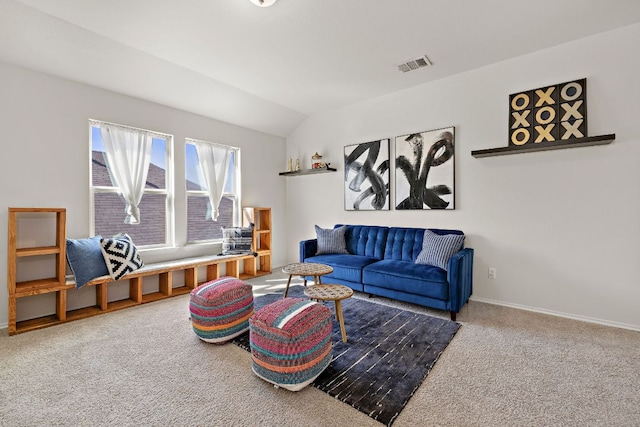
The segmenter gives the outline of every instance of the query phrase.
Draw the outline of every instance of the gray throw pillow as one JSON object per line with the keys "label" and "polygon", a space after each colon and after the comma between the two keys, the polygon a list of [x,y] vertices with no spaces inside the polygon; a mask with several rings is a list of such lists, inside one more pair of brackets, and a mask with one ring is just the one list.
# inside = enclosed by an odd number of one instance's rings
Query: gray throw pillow
{"label": "gray throw pillow", "polygon": [[425,264],[435,266],[447,270],[448,261],[451,256],[462,249],[465,237],[463,234],[451,234],[439,235],[429,230],[425,230],[423,241],[423,248],[414,262],[417,264]]}
{"label": "gray throw pillow", "polygon": [[346,247],[346,240],[345,238],[346,226],[342,226],[334,229],[323,229],[316,225],[315,228],[317,236],[317,248],[316,255],[325,254],[348,254]]}

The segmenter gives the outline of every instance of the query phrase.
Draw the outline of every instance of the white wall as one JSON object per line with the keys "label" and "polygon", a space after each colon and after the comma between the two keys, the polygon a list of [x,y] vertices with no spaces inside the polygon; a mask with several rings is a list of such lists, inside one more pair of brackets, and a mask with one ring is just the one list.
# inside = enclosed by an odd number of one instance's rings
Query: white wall
{"label": "white wall", "polygon": [[219,252],[220,247],[211,245],[183,247],[186,237],[186,212],[184,177],[184,138],[189,137],[241,147],[242,173],[242,201],[244,206],[264,206],[272,208],[273,228],[273,265],[282,265],[286,257],[285,250],[285,185],[277,173],[283,169],[285,154],[285,143],[284,139],[126,96],[0,63],[0,225],[0,274],[0,327],[6,327],[7,313],[6,261],[7,257],[7,207],[63,207],[67,209],[67,236],[71,238],[87,237],[89,233],[89,141],[88,118],[124,124],[174,135],[176,165],[175,178],[176,200],[176,234],[177,248],[143,253],[143,259],[147,262]]}
{"label": "white wall", "polygon": [[[473,299],[511,305],[640,330],[640,190],[640,115],[640,83],[640,25],[634,25],[448,78],[398,93],[309,117],[287,140],[287,155],[304,159],[303,166],[309,168],[309,157],[318,150],[339,172],[287,178],[289,242],[315,237],[314,223],[327,228],[337,223],[450,228],[462,229],[467,235],[466,245],[475,249],[474,284]],[[391,158],[395,151],[394,136],[455,125],[456,210],[452,211],[425,211],[345,212],[343,205],[343,146],[384,138],[392,138]],[[508,94],[587,77],[588,136],[616,133],[616,140],[610,145],[485,158],[472,158],[471,150],[508,146]],[[287,244],[288,261],[298,260],[298,244]],[[488,279],[487,269],[497,267],[497,279]]]}

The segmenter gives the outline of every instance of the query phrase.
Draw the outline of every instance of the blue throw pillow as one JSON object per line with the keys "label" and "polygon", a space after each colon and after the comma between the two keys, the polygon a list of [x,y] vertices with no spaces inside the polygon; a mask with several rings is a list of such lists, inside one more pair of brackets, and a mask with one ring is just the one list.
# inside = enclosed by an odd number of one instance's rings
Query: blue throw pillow
{"label": "blue throw pillow", "polygon": [[346,230],[346,226],[338,227],[334,229],[323,229],[316,225],[315,228],[317,236],[317,248],[316,255],[325,254],[348,254],[346,247],[346,241],[345,236]]}
{"label": "blue throw pillow", "polygon": [[451,256],[462,249],[465,237],[463,234],[451,234],[439,235],[429,230],[425,230],[423,240],[423,248],[414,262],[417,264],[425,264],[435,266],[447,270],[448,261]]}
{"label": "blue throw pillow", "polygon": [[117,281],[126,274],[139,269],[144,265],[136,247],[128,234],[122,234],[106,239],[101,239],[100,244],[103,256],[109,272],[113,280]]}
{"label": "blue throw pillow", "polygon": [[75,284],[77,290],[95,278],[109,275],[109,271],[106,265],[102,252],[100,244],[101,236],[95,236],[95,237],[83,239],[66,239],[66,256],[68,264],[75,277]]}

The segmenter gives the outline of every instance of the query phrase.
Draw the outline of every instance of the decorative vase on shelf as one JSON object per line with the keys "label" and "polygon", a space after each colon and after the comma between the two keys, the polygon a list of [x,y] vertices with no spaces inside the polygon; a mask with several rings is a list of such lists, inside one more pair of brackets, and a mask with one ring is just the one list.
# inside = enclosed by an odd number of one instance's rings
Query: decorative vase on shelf
{"label": "decorative vase on shelf", "polygon": [[300,160],[298,159],[296,159],[296,164],[295,169],[296,171],[300,171],[301,167],[300,169]]}
{"label": "decorative vase on shelf", "polygon": [[292,158],[290,158],[288,159],[287,168],[287,172],[289,172],[293,171]]}

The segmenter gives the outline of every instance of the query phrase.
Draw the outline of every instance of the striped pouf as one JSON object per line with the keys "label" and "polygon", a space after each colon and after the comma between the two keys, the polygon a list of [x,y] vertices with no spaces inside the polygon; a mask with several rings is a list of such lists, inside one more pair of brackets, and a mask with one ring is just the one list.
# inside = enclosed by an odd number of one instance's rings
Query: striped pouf
{"label": "striped pouf", "polygon": [[321,304],[302,298],[285,298],[265,306],[256,312],[250,320],[250,344],[252,359],[252,370],[259,377],[269,382],[292,391],[300,390],[313,381],[329,364],[332,358],[331,351],[332,313],[330,309]]}
{"label": "striped pouf", "polygon": [[190,292],[190,305],[191,321],[194,332],[201,340],[212,343],[221,343],[237,336],[249,329],[249,319],[254,311],[252,287],[245,282],[233,277],[222,277],[222,278],[205,283],[197,287]]}

